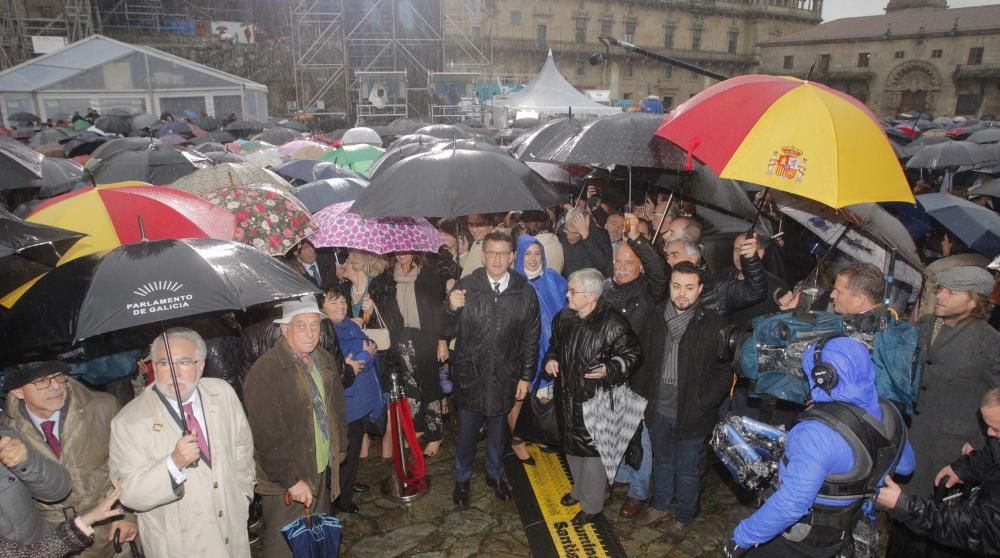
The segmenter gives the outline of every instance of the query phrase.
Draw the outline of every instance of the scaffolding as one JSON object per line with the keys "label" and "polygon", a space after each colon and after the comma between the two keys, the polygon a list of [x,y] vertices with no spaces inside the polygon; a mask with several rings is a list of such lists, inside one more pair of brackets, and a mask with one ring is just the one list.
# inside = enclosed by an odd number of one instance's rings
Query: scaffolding
{"label": "scaffolding", "polygon": [[45,1],[33,2],[29,0],[1,0],[0,5],[0,69],[5,69],[28,60],[36,54],[32,42],[32,36],[63,37],[68,44],[95,33],[94,23],[96,18],[91,0],[81,0]]}
{"label": "scaffolding", "polygon": [[294,0],[291,9],[291,34],[293,46],[296,106],[288,108],[301,110],[313,109],[319,112],[341,116],[346,116],[348,94],[345,67],[344,24],[344,0]]}
{"label": "scaffolding", "polygon": [[100,21],[103,32],[114,34],[126,39],[138,34],[213,35],[212,22],[223,22],[246,23],[251,22],[251,11],[250,0],[210,0],[206,1],[182,0],[98,0],[101,17]]}

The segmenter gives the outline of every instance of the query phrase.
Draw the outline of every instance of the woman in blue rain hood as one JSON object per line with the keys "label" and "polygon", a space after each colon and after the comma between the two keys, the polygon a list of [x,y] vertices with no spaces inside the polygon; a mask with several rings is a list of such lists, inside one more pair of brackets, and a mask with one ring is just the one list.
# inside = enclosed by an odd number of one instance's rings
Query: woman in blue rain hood
{"label": "woman in blue rain hood", "polygon": [[[852,471],[856,459],[868,459],[858,455],[847,438],[825,422],[809,418],[808,409],[800,422],[788,433],[785,453],[778,469],[778,487],[758,511],[737,526],[726,548],[726,556],[769,557],[831,557],[840,552],[844,544],[852,540],[851,533],[833,526],[837,521],[825,521],[860,503],[860,498],[823,498],[828,483]],[[816,344],[809,348],[802,356],[803,369],[810,385],[813,403],[847,402],[855,412],[885,426],[890,421],[882,419],[885,412],[896,413],[887,404],[881,406],[875,383],[875,368],[866,346],[860,342],[845,336],[832,336],[821,344],[820,362],[829,365],[836,371],[837,381],[829,392],[817,386],[812,372],[816,364]],[[915,463],[912,450],[903,433],[903,449],[893,472],[904,475],[911,473]],[[870,479],[882,486],[886,472],[871,467]]]}
{"label": "woman in blue rain hood", "polygon": [[[540,398],[551,398],[551,386],[554,380],[541,372],[542,357],[548,349],[553,318],[566,306],[566,295],[568,284],[561,274],[547,266],[544,248],[537,238],[523,233],[518,239],[514,267],[516,271],[527,278],[529,284],[535,290],[539,304],[541,326],[540,333],[538,370],[532,384],[533,389],[537,385]],[[514,438],[511,443],[515,453],[523,463],[534,464],[534,460],[529,455],[522,440]],[[518,400],[508,415],[508,420],[512,431],[523,403]]]}

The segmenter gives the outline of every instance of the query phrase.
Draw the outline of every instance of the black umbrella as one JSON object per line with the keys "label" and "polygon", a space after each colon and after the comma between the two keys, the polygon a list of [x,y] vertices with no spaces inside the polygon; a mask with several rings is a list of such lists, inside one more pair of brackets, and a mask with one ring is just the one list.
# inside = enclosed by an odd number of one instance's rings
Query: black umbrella
{"label": "black umbrella", "polygon": [[535,160],[534,154],[555,141],[564,141],[574,136],[582,127],[579,121],[566,118],[552,120],[529,130],[512,142],[509,148],[510,152],[522,160]]}
{"label": "black umbrella", "polygon": [[526,117],[517,119],[513,123],[513,127],[517,128],[526,129],[530,129],[535,127],[540,124],[540,120],[535,117]]}
{"label": "black umbrella", "polygon": [[143,151],[124,151],[102,160],[92,172],[93,180],[98,184],[104,184],[132,180],[136,180],[156,184],[170,184],[175,180],[211,164],[209,160],[194,152],[167,145],[156,144]]}
{"label": "black umbrella", "polygon": [[368,176],[373,177],[380,172],[383,172],[394,164],[406,158],[414,155],[432,150],[435,146],[444,145],[446,141],[428,136],[419,136],[423,138],[431,138],[436,141],[413,143],[406,143],[390,148],[375,161],[371,165],[368,170]]}
{"label": "black umbrella", "polygon": [[154,138],[140,137],[128,137],[126,138],[114,138],[108,140],[92,151],[91,156],[97,159],[106,159],[120,152],[127,151],[144,151],[155,145],[159,145],[159,140]]}
{"label": "black umbrella", "polygon": [[128,135],[131,129],[131,126],[127,119],[109,115],[105,115],[98,118],[94,121],[94,127],[108,134],[116,134],[124,136]]}
{"label": "black umbrella", "polygon": [[562,163],[584,164],[608,168],[618,165],[629,167],[635,167],[680,170],[685,168],[686,152],[672,143],[656,137],[655,133],[662,122],[662,115],[645,113],[622,113],[600,118],[586,125],[572,138],[560,144],[553,143],[534,154],[535,160],[546,160]]}
{"label": "black umbrella", "polygon": [[275,127],[264,130],[256,139],[275,145],[280,145],[301,137],[299,132],[285,127]]}
{"label": "black umbrella", "polygon": [[376,177],[350,210],[366,217],[398,216],[453,217],[464,215],[519,210],[542,210],[560,203],[562,196],[550,183],[523,163],[507,155],[487,150],[448,149],[431,151],[404,159]]}
{"label": "black umbrella", "polygon": [[909,143],[903,148],[903,152],[907,157],[911,157],[925,147],[931,145],[951,142],[953,140],[945,136],[921,136]]}
{"label": "black umbrella", "polygon": [[191,143],[197,146],[206,143],[213,142],[219,144],[229,143],[235,141],[236,139],[233,135],[224,131],[219,130],[215,131],[209,132],[202,136],[194,138]]}
{"label": "black umbrella", "polygon": [[247,245],[212,239],[169,239],[122,245],[109,251],[82,256],[53,269],[28,290],[6,317],[0,330],[0,344],[7,355],[28,359],[31,351],[72,343],[105,333],[212,312],[246,309],[254,305],[288,299],[314,293],[315,287],[286,265]]}
{"label": "black umbrella", "polygon": [[80,239],[86,235],[79,233],[45,225],[27,222],[0,208],[0,296],[5,296],[20,287],[25,283],[55,267],[58,261],[67,250]]}
{"label": "black umbrella", "polygon": [[273,118],[264,124],[264,129],[268,129],[276,127],[283,127],[302,132],[307,131],[308,127],[304,124],[293,119],[283,118]]}
{"label": "black umbrella", "polygon": [[214,152],[227,152],[228,150],[223,144],[218,142],[212,141],[205,141],[207,142],[195,143],[194,150],[199,152],[203,154]]}
{"label": "black umbrella", "polygon": [[129,110],[121,108],[113,108],[104,112],[104,116],[110,116],[122,119],[133,119],[133,114]]}
{"label": "black umbrella", "polygon": [[211,116],[203,116],[194,120],[192,124],[208,132],[219,130],[223,127],[220,120]]}
{"label": "black umbrella", "polygon": [[359,195],[367,188],[368,183],[362,179],[342,178],[336,178],[312,182],[295,188],[293,194],[309,209],[310,213],[315,213],[324,208],[333,204],[356,200]]}
{"label": "black umbrella", "polygon": [[414,133],[432,136],[447,140],[465,139],[471,137],[471,134],[461,127],[456,125],[440,124],[434,124],[425,126],[415,131]]}
{"label": "black umbrella", "polygon": [[81,155],[90,155],[102,145],[112,139],[99,133],[85,131],[71,138],[60,141],[62,142],[66,157],[75,157]]}
{"label": "black umbrella", "polygon": [[300,185],[319,180],[338,178],[354,178],[365,179],[355,172],[337,167],[334,163],[310,160],[291,160],[274,169],[277,174],[287,179],[294,186]]}
{"label": "black umbrella", "polygon": [[409,144],[430,144],[448,141],[438,137],[424,134],[409,134],[397,137],[393,142],[389,144],[390,149],[396,147],[400,147]]}
{"label": "black umbrella", "polygon": [[234,153],[226,151],[213,151],[202,154],[215,165],[226,163],[234,163],[243,164],[248,163],[246,159]]}
{"label": "black umbrella", "polygon": [[496,145],[495,143],[488,139],[480,137],[440,142],[430,146],[434,150],[459,149],[492,151],[510,156],[507,151],[506,147]]}
{"label": "black umbrella", "polygon": [[224,130],[231,133],[236,136],[245,138],[264,129],[264,125],[260,122],[247,120],[239,120],[230,123],[224,127]]}
{"label": "black umbrella", "polygon": [[27,124],[40,122],[40,118],[36,115],[32,113],[24,112],[18,112],[8,116],[7,120],[11,122],[23,123]]}
{"label": "black umbrella", "polygon": [[75,132],[67,128],[46,128],[33,135],[29,141],[27,146],[34,148],[46,144],[59,142],[74,136]]}
{"label": "black umbrella", "polygon": [[42,162],[43,178],[32,181],[30,186],[40,188],[39,197],[51,197],[71,190],[76,183],[84,179],[84,167],[71,159],[45,157]]}
{"label": "black umbrella", "polygon": [[510,145],[513,141],[527,133],[527,130],[518,128],[508,128],[497,133],[494,138],[498,144]]}
{"label": "black umbrella", "polygon": [[43,155],[29,148],[23,144],[10,138],[0,137],[0,182],[0,189],[14,189],[26,187],[31,180],[43,178],[41,163],[43,159]]}
{"label": "black umbrella", "polygon": [[982,128],[969,135],[968,141],[979,144],[997,143],[1000,142],[1000,128]]}
{"label": "black umbrella", "polygon": [[915,153],[907,163],[906,168],[940,168],[952,166],[972,165],[996,159],[989,146],[981,145],[966,141],[953,141],[926,146]]}
{"label": "black umbrella", "polygon": [[468,127],[474,129],[478,129],[486,127],[480,120],[472,118],[466,118],[461,121],[460,124]]}
{"label": "black umbrella", "polygon": [[162,125],[164,123],[157,117],[150,114],[141,114],[132,118],[130,126],[133,132],[137,132],[141,131],[145,128],[149,128],[158,123]]}

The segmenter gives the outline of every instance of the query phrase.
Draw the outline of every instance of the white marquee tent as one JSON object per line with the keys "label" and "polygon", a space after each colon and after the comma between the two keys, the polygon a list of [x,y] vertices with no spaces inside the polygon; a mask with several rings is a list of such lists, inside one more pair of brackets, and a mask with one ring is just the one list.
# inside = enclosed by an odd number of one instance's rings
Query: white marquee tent
{"label": "white marquee tent", "polygon": [[128,44],[99,35],[92,35],[59,50],[31,60],[0,73],[0,110],[4,116],[24,111],[35,114],[43,119],[86,112],[91,107],[103,112],[113,108],[124,109],[134,114],[147,113],[158,115],[163,112],[178,114],[189,111],[199,114],[203,112],[221,117],[234,113],[240,119],[267,120],[267,87],[257,83],[148,47]]}

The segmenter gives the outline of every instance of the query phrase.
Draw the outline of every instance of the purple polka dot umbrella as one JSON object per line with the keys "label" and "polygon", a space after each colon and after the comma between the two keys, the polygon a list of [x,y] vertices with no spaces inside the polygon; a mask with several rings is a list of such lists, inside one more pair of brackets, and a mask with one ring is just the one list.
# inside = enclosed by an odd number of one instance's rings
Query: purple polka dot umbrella
{"label": "purple polka dot umbrella", "polygon": [[443,243],[439,231],[422,217],[383,217],[366,219],[348,211],[353,202],[349,201],[328,206],[312,216],[312,221],[319,230],[309,238],[316,247],[346,247],[381,254],[393,252],[435,252]]}

